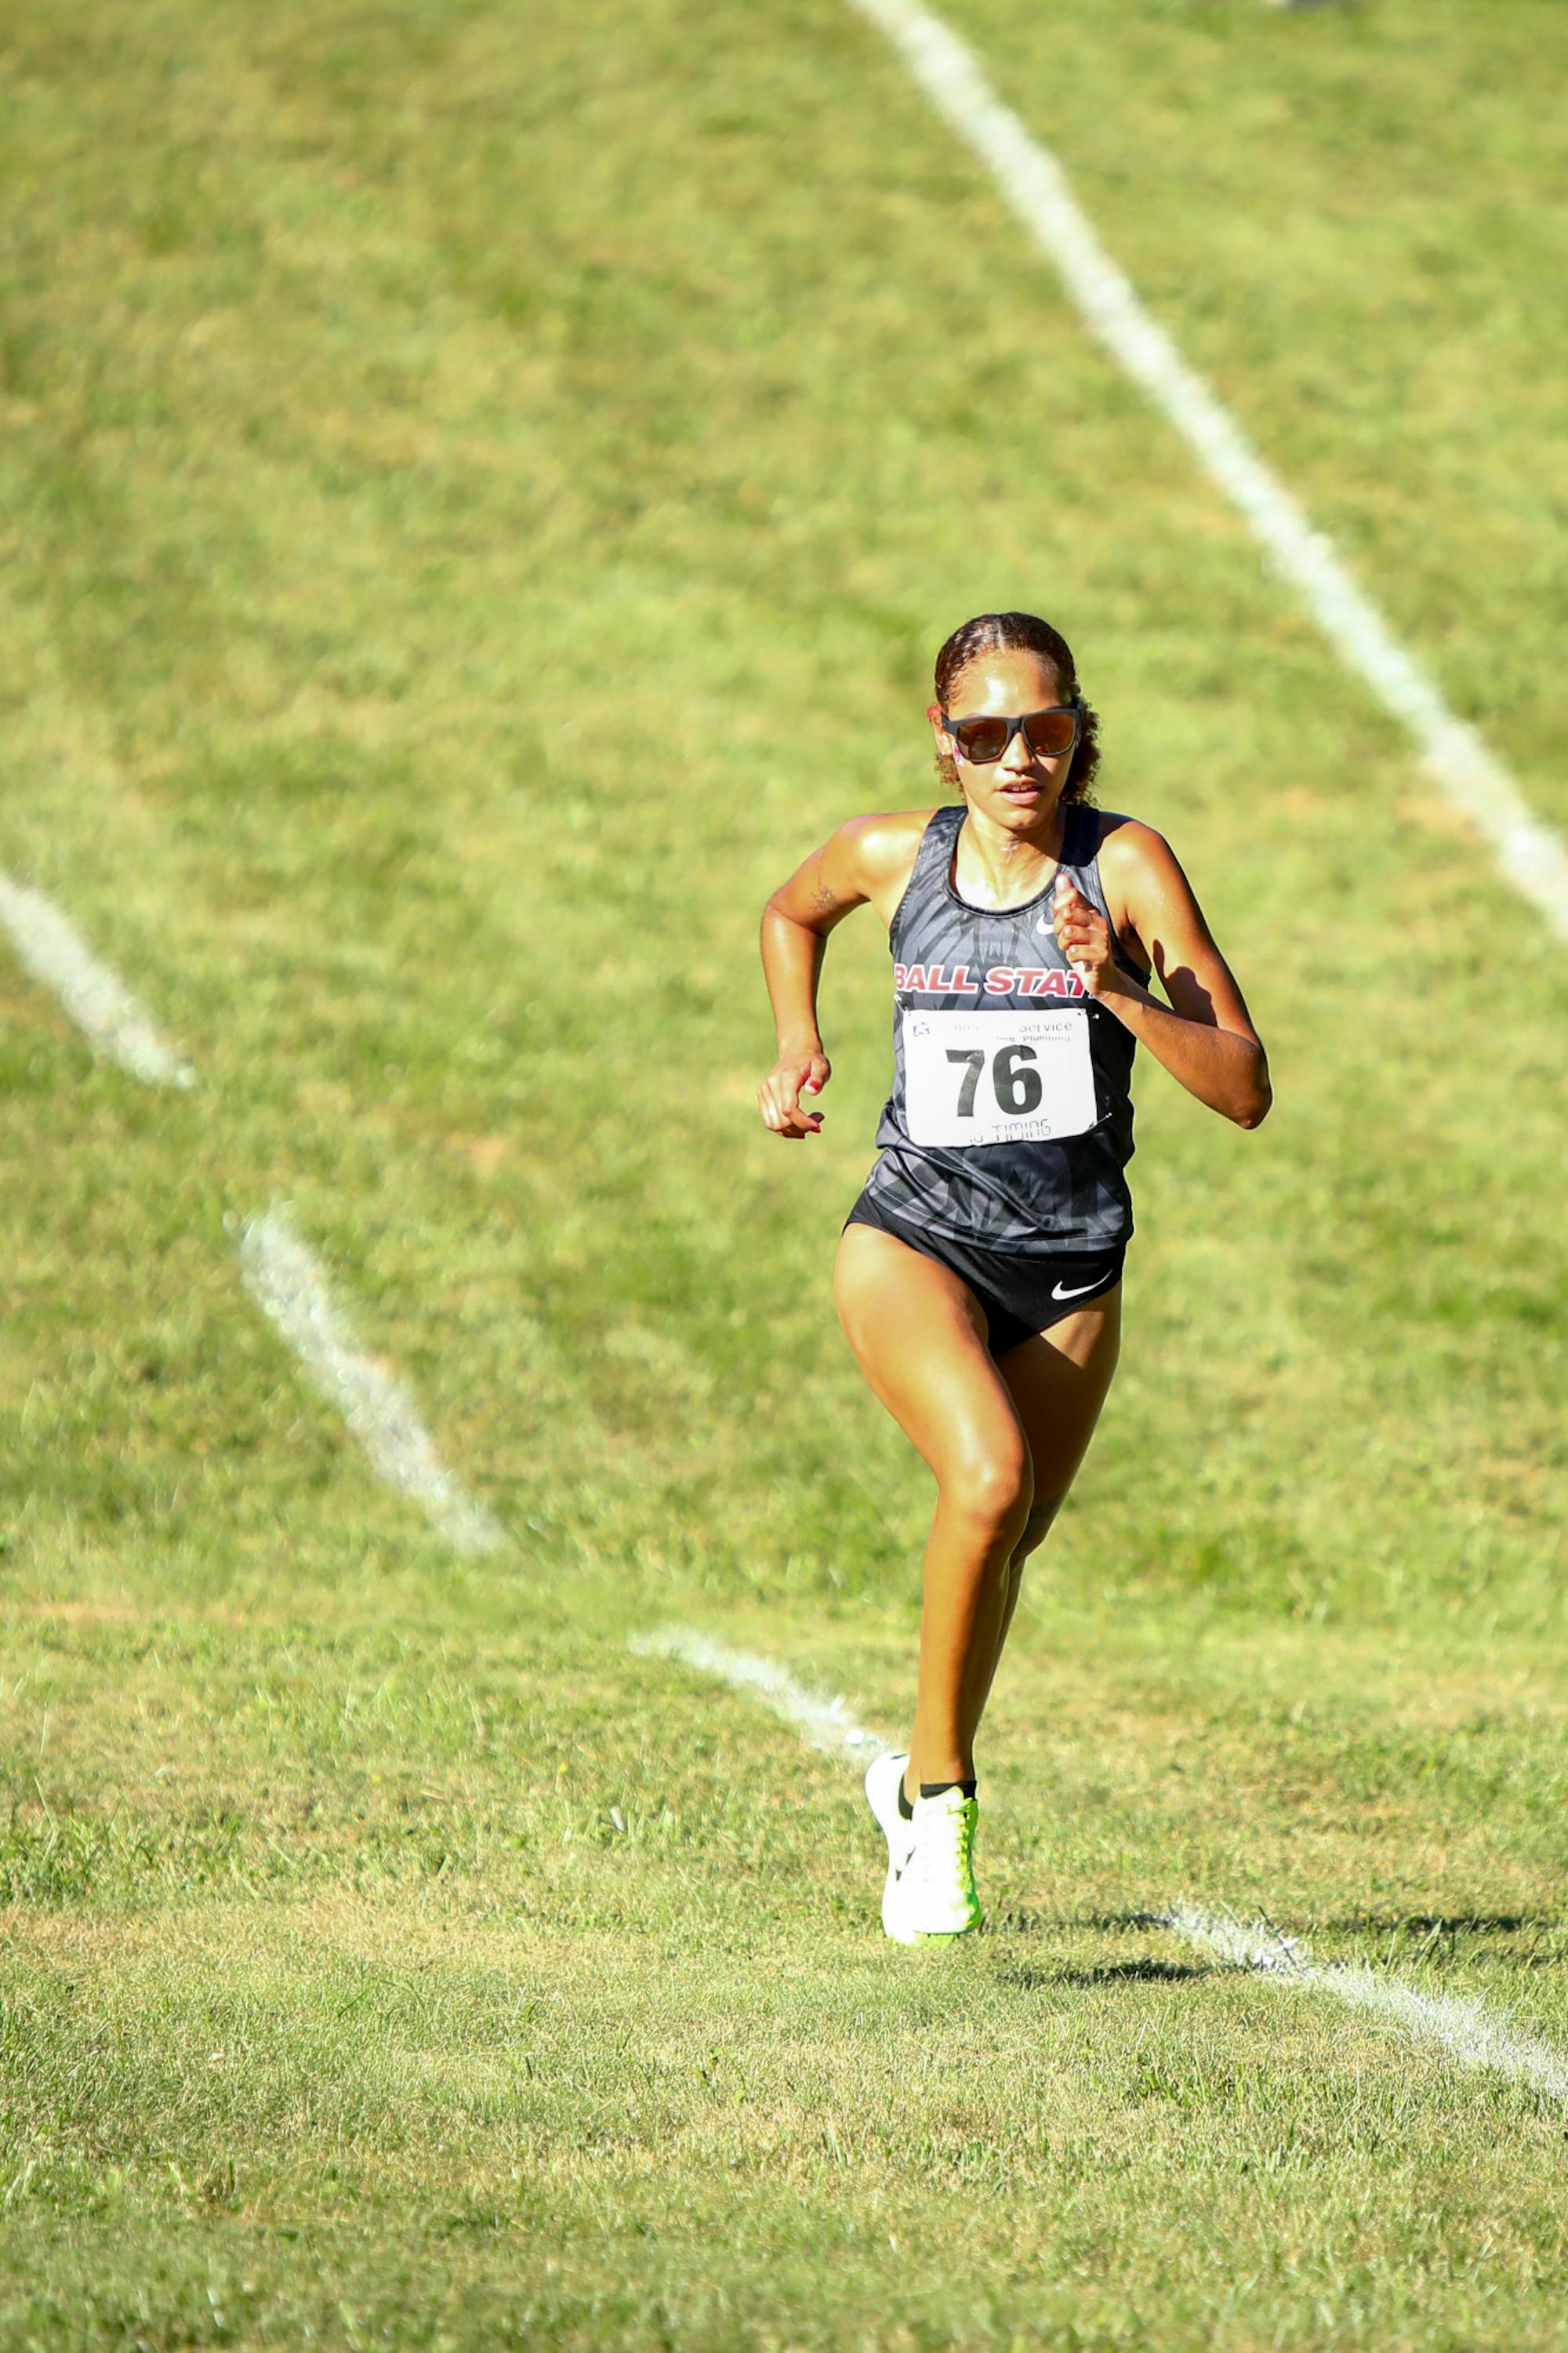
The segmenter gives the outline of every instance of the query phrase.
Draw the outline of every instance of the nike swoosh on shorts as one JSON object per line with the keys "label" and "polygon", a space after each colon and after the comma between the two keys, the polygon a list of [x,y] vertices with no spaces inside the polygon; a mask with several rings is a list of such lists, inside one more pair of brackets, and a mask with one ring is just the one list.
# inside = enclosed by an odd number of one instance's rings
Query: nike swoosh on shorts
{"label": "nike swoosh on shorts", "polygon": [[1064,1289],[1058,1282],[1053,1285],[1051,1296],[1054,1301],[1064,1301],[1081,1295],[1099,1287],[1098,1281],[1069,1289]]}

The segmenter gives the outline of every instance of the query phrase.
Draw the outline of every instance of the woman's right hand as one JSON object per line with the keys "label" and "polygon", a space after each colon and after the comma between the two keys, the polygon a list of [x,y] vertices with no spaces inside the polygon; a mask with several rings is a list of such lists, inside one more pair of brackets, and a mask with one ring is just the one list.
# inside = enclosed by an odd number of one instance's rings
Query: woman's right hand
{"label": "woman's right hand", "polygon": [[786,1140],[799,1140],[820,1130],[824,1115],[802,1105],[801,1097],[819,1093],[831,1077],[831,1065],[820,1047],[812,1051],[781,1056],[758,1089],[758,1106],[765,1125]]}

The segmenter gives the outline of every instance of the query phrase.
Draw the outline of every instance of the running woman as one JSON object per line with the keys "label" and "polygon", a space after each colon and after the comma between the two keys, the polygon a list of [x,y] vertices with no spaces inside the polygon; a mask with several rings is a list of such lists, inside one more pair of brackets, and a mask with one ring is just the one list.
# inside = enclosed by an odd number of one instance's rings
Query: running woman
{"label": "running woman", "polygon": [[1130,1075],[1139,1042],[1198,1100],[1245,1129],[1258,1126],[1272,1102],[1264,1049],[1175,854],[1149,825],[1096,808],[1087,792],[1099,765],[1098,724],[1064,638],[1037,617],[1013,611],[978,616],[952,633],[937,656],[931,722],[941,777],[961,804],[850,818],[771,898],[762,923],[763,961],[778,1033],[777,1059],[757,1094],[763,1123],[786,1141],[820,1131],[819,1096],[832,1074],[816,1022],[817,985],[828,934],[854,908],[869,902],[889,927],[894,988],[894,1082],[875,1135],[880,1153],[840,1236],[834,1280],[838,1315],[868,1382],[935,1474],[938,1502],[924,1559],[918,1686],[910,1749],[876,1759],[865,1785],[889,1851],[882,1926],[899,1942],[952,1937],[981,1924],[972,1859],[977,1815],[974,1738],[1017,1602],[1025,1560],[1044,1540],[1088,1448],[1118,1359],[1123,1257],[1133,1223],[1125,1168],[1133,1148]]}

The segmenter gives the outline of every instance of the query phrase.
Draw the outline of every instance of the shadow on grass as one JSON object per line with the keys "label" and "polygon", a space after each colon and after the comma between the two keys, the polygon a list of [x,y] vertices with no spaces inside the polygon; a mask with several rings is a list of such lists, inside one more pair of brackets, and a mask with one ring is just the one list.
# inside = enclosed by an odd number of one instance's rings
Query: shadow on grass
{"label": "shadow on grass", "polygon": [[1221,1973],[1214,1965],[1193,1963],[1171,1963],[1148,1957],[1121,1963],[1088,1968],[1037,1968],[1026,1964],[1007,1968],[1000,1973],[1002,1981],[1023,1989],[1077,1989],[1121,1985],[1184,1983]]}
{"label": "shadow on grass", "polygon": [[997,1915],[987,1926],[991,1935],[1030,1936],[1085,1930],[1123,1932],[1167,1929],[1170,1924],[1165,1915],[1152,1911],[1131,1911],[1112,1914],[1094,1913],[1089,1914],[1009,1911]]}
{"label": "shadow on grass", "polygon": [[[1321,1917],[1311,1916],[1297,1924],[1293,1932],[1308,1937],[1320,1934],[1421,1936],[1431,1940],[1549,1932],[1565,1926],[1561,1915],[1542,1912],[1382,1915],[1363,1912]],[[1168,1916],[1158,1913],[1132,1910],[1067,1916],[1049,1924],[1043,1915],[1009,1915],[1005,1925],[1019,1929],[1042,1927],[1051,1925],[1122,1933],[1170,1927]]]}
{"label": "shadow on grass", "polygon": [[1391,1915],[1352,1914],[1323,1924],[1333,1932],[1375,1937],[1382,1942],[1384,1961],[1407,1967],[1414,1963],[1439,1968],[1451,1960],[1462,1960],[1468,1967],[1496,1967],[1537,1971],[1558,1969],[1568,1964],[1568,1945],[1563,1941],[1563,1922],[1558,1915],[1537,1913],[1476,1913]]}
{"label": "shadow on grass", "polygon": [[1541,1913],[1490,1914],[1418,1914],[1402,1915],[1350,1914],[1324,1921],[1321,1926],[1335,1933],[1393,1935],[1402,1934],[1458,1936],[1513,1934],[1531,1929],[1549,1930],[1560,1925],[1555,1915]]}
{"label": "shadow on grass", "polygon": [[[1376,1936],[1386,1941],[1382,1962],[1441,1967],[1444,1961],[1461,1957],[1452,1949],[1467,1940],[1479,1940],[1465,1957],[1472,1965],[1490,1963],[1530,1970],[1548,1970],[1568,1967],[1568,1946],[1545,1941],[1564,1930],[1561,1916],[1545,1912],[1380,1915],[1364,1912],[1308,1920],[1296,1932],[1310,1939],[1319,1935]],[[1078,1929],[1120,1935],[1172,1929],[1167,1915],[1142,1910],[1053,1915],[1014,1911],[999,1916],[991,1926],[992,1935],[1035,1938]],[[1182,1964],[1141,1960],[1078,1971],[1037,1972],[1028,1977],[1029,1983],[1087,1986],[1120,1982],[1174,1982],[1214,1974],[1230,1966],[1224,1963]],[[1486,1940],[1529,1937],[1523,1948]]]}

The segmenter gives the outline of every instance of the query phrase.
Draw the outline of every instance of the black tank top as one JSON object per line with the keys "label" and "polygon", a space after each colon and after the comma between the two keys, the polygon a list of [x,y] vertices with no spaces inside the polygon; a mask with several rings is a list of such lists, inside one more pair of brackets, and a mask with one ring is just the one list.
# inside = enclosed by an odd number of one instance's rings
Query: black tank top
{"label": "black tank top", "polygon": [[[1056,873],[1035,898],[1005,912],[975,908],[958,897],[951,874],[964,806],[938,809],[923,832],[911,876],[889,930],[894,966],[894,1085],[876,1132],[880,1151],[864,1193],[888,1212],[938,1236],[1025,1256],[1117,1246],[1132,1232],[1131,1199],[1123,1171],[1134,1147],[1129,1086],[1136,1040],[1112,1012],[1089,998],[1056,943],[1049,910]],[[1098,867],[1100,813],[1083,805],[1068,806],[1058,868],[1110,923]],[[1147,977],[1123,951],[1111,924],[1114,959],[1134,979]]]}

